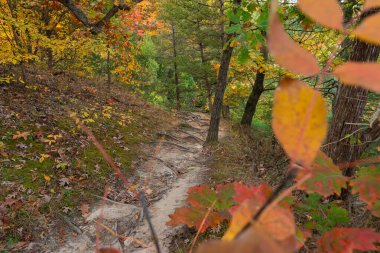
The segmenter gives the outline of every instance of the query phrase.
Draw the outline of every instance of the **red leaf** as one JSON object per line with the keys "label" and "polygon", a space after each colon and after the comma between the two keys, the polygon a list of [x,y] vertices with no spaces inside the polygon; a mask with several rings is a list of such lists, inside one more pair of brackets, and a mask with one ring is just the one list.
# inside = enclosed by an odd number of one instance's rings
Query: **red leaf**
{"label": "red leaf", "polygon": [[359,177],[351,181],[352,191],[354,193],[359,193],[359,198],[368,205],[368,209],[372,211],[375,216],[379,217],[379,205],[380,199],[379,201],[380,191],[380,168],[361,168],[359,171]]}
{"label": "red leaf", "polygon": [[305,174],[310,173],[312,174],[311,178],[307,180],[300,186],[298,188],[305,191],[309,193],[318,193],[325,197],[332,195],[333,193],[340,194],[341,192],[341,188],[345,188],[347,179],[342,175],[342,171],[334,164],[331,158],[330,158],[322,152],[319,153],[313,164],[312,164],[310,169],[304,169],[299,172],[297,176],[297,180],[300,180]]}
{"label": "red leaf", "polygon": [[340,6],[336,0],[324,0],[320,1],[310,0],[298,0],[298,5],[302,12],[306,14],[310,18],[316,22],[324,26],[342,31],[344,30],[343,23],[343,19],[344,17],[343,12]]}
{"label": "red leaf", "polygon": [[263,204],[271,194],[272,192],[271,188],[263,182],[260,186],[251,186],[249,187],[243,184],[239,183],[234,183],[235,189],[235,194],[233,197],[236,203],[240,204],[244,203],[248,199],[257,201],[261,204]]}
{"label": "red leaf", "polygon": [[[272,9],[269,23],[268,46],[270,52],[273,57],[280,65],[297,74],[307,76],[311,76],[315,75],[320,72],[320,68],[316,59],[310,52],[303,48],[297,43],[291,39],[284,29],[282,25],[278,15],[276,9]],[[272,1],[273,4],[277,1]]]}
{"label": "red leaf", "polygon": [[355,29],[352,33],[354,35],[358,37],[358,38],[367,42],[375,44],[380,45],[380,15],[379,13],[368,17],[363,20]]}
{"label": "red leaf", "polygon": [[370,229],[346,228],[335,228],[330,231],[324,234],[318,242],[319,246],[318,251],[320,253],[352,253],[356,250],[360,250],[364,251],[369,250],[377,250],[380,248],[373,244],[380,242],[380,234]]}
{"label": "red leaf", "polygon": [[[220,185],[216,187],[216,190],[210,189],[207,185],[203,185],[190,188],[188,192],[188,197],[186,201],[189,205],[189,206],[177,208],[173,214],[169,215],[171,219],[167,224],[171,226],[176,226],[181,224],[185,224],[190,227],[194,227],[202,233],[205,232],[208,227],[215,227],[223,221],[230,219],[230,216],[228,210],[234,203],[232,196],[235,194],[233,184],[227,185]],[[205,220],[204,224],[201,228],[202,221]],[[211,208],[210,212],[207,211]]]}
{"label": "red leaf", "polygon": [[340,79],[340,81],[347,85],[359,86],[363,88],[368,89],[380,93],[380,64],[376,63],[351,62],[350,62],[344,64],[337,67],[333,73],[336,76]]}

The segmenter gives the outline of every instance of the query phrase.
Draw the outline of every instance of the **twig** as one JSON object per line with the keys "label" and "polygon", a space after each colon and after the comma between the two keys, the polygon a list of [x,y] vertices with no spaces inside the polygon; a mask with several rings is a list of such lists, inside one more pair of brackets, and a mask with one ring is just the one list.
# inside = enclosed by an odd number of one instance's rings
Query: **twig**
{"label": "twig", "polygon": [[104,224],[99,222],[100,221],[95,221],[98,225],[103,227],[106,230],[112,235],[119,238],[127,240],[127,239],[131,239],[134,242],[138,244],[143,247],[148,248],[152,248],[152,246],[144,242],[132,237],[128,236],[121,235],[117,233],[110,228]]}
{"label": "twig", "polygon": [[351,133],[352,134],[347,135],[340,139],[336,141],[325,144],[321,146],[321,148],[334,144],[338,143],[344,140],[349,138],[356,133],[367,128],[368,127],[363,127],[361,128],[360,128]]}
{"label": "twig", "polygon": [[146,219],[148,223],[151,233],[154,243],[155,244],[157,253],[161,253],[161,251],[158,238],[153,226],[149,213],[145,196],[143,191],[140,191],[139,193],[139,197],[143,208],[144,216]]}
{"label": "twig", "polygon": [[82,234],[83,233],[81,229],[72,223],[68,217],[60,213],[57,214],[62,218],[62,219],[72,230],[78,234]]}
{"label": "twig", "polygon": [[203,219],[197,232],[195,237],[194,237],[191,247],[189,251],[189,253],[192,253],[192,251],[194,247],[199,236],[200,232],[202,229],[204,225],[206,220],[210,214],[212,210],[216,203],[216,200],[214,200],[212,204],[208,209]]}

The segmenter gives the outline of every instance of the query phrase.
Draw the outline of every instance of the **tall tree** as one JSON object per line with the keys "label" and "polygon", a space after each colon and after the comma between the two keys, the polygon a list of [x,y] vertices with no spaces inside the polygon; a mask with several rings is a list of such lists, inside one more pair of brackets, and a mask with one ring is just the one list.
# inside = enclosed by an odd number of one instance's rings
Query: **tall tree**
{"label": "tall tree", "polygon": [[[206,143],[210,143],[218,141],[218,136],[221,114],[223,103],[224,94],[228,83],[228,75],[229,67],[234,47],[231,43],[232,38],[235,36],[235,33],[229,33],[226,38],[226,44],[223,49],[221,58],[220,63],[220,67],[218,73],[218,77],[213,106],[211,112],[211,118],[207,136]],[[242,3],[242,0],[233,0],[233,10],[235,14]],[[231,20],[229,24],[230,27],[236,23]]]}
{"label": "tall tree", "polygon": [[178,111],[182,110],[181,109],[180,89],[179,84],[179,77],[177,61],[177,46],[176,29],[174,23],[172,23],[171,26],[172,38],[173,56],[174,73],[174,77],[176,92],[176,106]]}
{"label": "tall tree", "polygon": [[[363,151],[367,148],[369,143],[380,137],[380,128],[378,123],[372,124],[372,127],[363,132],[359,131],[359,124],[362,119],[364,109],[368,99],[369,91],[358,87],[343,85],[339,85],[339,87],[333,109],[333,116],[327,140],[324,149],[329,156],[337,163],[347,162],[351,162],[359,159]],[[350,58],[351,61],[370,62],[376,62],[378,59],[380,51],[380,47],[375,45],[369,44],[356,39],[353,44],[352,51]],[[362,14],[361,20],[369,16],[379,12],[379,9],[368,11]],[[346,169],[345,174],[349,176],[353,173],[353,169]],[[349,140],[355,137],[357,140],[355,144],[351,144]],[[352,138],[347,138],[348,135]]]}
{"label": "tall tree", "polygon": [[[250,127],[252,124],[253,117],[256,111],[256,108],[260,98],[263,92],[265,91],[264,86],[265,75],[265,71],[264,70],[262,71],[257,71],[256,74],[255,82],[254,82],[250,96],[248,98],[244,111],[241,121],[241,125]],[[265,61],[266,61],[268,57],[268,53],[266,47],[262,45],[261,52],[263,55]]]}

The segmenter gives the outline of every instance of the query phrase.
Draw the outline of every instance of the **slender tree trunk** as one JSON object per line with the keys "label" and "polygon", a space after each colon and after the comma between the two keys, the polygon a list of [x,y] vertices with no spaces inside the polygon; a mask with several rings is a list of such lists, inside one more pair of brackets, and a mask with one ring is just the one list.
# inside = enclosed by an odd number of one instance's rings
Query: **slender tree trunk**
{"label": "slender tree trunk", "polygon": [[[354,123],[360,123],[368,97],[368,91],[359,87],[340,85],[338,90],[333,112],[333,116],[324,151],[332,158],[335,163],[351,162],[359,159],[362,153],[366,149],[366,144],[350,144],[350,138],[345,137],[349,135],[358,140],[372,138],[368,136],[368,132],[371,132],[371,136],[375,139],[379,137],[378,132],[373,129],[366,132],[364,137],[363,132],[357,130],[361,127]],[[380,51],[380,47],[357,40],[355,40],[350,58],[351,61],[368,62],[376,62],[379,56]],[[349,168],[344,172],[346,176],[351,176],[353,173],[353,169]],[[377,128],[376,124],[372,127]],[[366,16],[370,14],[369,12]]]}
{"label": "slender tree trunk", "polygon": [[[202,41],[199,42],[199,47],[201,59],[202,67],[203,67],[202,71],[204,72],[203,76],[207,93],[208,105],[211,113],[212,103],[212,96],[211,85],[209,79],[209,74],[207,70],[205,69],[207,62],[204,52],[204,49],[205,47]],[[200,33],[201,29],[199,20],[198,19],[197,24],[198,30]]]}
{"label": "slender tree trunk", "polygon": [[[226,40],[227,45],[223,49],[221,58],[219,71],[213,106],[212,108],[211,115],[210,125],[208,131],[206,142],[207,143],[217,142],[222,108],[223,104],[224,93],[228,83],[228,74],[231,57],[233,52],[233,48],[230,43],[235,34],[228,34]],[[234,11],[236,11],[236,6],[241,6],[241,0],[234,0]],[[232,25],[232,23],[229,24]]]}
{"label": "slender tree trunk", "polygon": [[[25,52],[20,36],[21,36],[19,31],[16,26],[12,24],[12,31],[15,44],[17,48],[14,49],[16,55],[17,53],[23,55]],[[17,17],[16,2],[11,0],[7,0],[7,4],[10,11],[11,15],[14,20],[17,20]],[[25,65],[23,60],[22,59],[19,63],[22,78],[24,83],[27,83],[27,78]]]}
{"label": "slender tree trunk", "polygon": [[108,49],[107,54],[107,78],[108,90],[110,93],[111,89],[111,85],[112,81],[111,75],[110,56],[110,52]]}
{"label": "slender tree trunk", "polygon": [[224,16],[224,1],[226,0],[219,0],[219,6],[220,24],[219,23],[220,31],[220,36],[221,46],[222,50],[225,44],[225,30],[224,25],[225,27]]}
{"label": "slender tree trunk", "polygon": [[[242,115],[241,125],[247,127],[251,128],[253,118],[256,111],[257,105],[261,96],[264,91],[264,87],[265,73],[264,71],[262,72],[257,71],[255,81],[253,86],[252,91],[247,101],[244,112],[243,117]],[[261,53],[263,54],[264,60],[267,60],[267,50],[265,46],[264,45],[261,49]]]}
{"label": "slender tree trunk", "polygon": [[176,33],[174,24],[172,23],[172,36],[173,54],[174,72],[174,76],[176,91],[176,108],[179,112],[181,109],[180,89],[179,87],[179,78],[177,62],[177,50]]}
{"label": "slender tree trunk", "polygon": [[[206,143],[209,143],[218,141],[218,134],[220,121],[223,102],[224,93],[228,82],[228,73],[230,61],[232,56],[233,49],[230,45],[226,45],[228,46],[223,50],[220,67],[218,75],[218,79],[215,94],[214,101],[211,113],[211,117],[210,124],[206,141]],[[228,35],[227,37],[229,41],[232,37],[232,35]]]}
{"label": "slender tree trunk", "polygon": [[253,117],[256,111],[257,105],[259,101],[260,97],[264,91],[264,86],[265,72],[261,72],[257,71],[256,76],[255,82],[253,86],[252,91],[247,101],[244,112],[243,117],[242,115],[241,125],[247,127],[251,127],[252,123]]}

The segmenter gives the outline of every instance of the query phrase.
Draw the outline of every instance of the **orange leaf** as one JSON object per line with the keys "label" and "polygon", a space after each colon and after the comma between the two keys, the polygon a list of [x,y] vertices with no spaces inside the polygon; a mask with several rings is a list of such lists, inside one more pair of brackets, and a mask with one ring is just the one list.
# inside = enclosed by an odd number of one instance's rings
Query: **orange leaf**
{"label": "orange leaf", "polygon": [[298,0],[298,5],[302,12],[306,14],[310,18],[316,22],[324,26],[338,30],[342,31],[344,30],[343,23],[343,19],[344,17],[343,12],[340,6],[336,0],[321,0],[317,1],[313,0]]}
{"label": "orange leaf", "polygon": [[287,209],[277,206],[264,211],[258,222],[263,226],[270,236],[279,241],[283,241],[290,237],[295,236],[296,232],[295,221],[294,217],[291,211]]}
{"label": "orange leaf", "polygon": [[[357,86],[374,91],[380,94],[380,64],[376,63],[351,62],[350,62],[344,64],[337,67],[333,73],[336,76],[345,84],[350,85]],[[380,23],[380,18],[379,21]]]}
{"label": "orange leaf", "polygon": [[276,61],[278,63],[282,66],[295,73],[306,76],[312,76],[317,74],[320,70],[318,63],[316,59],[312,54],[302,47],[297,43],[291,39],[284,29],[281,23],[278,15],[275,10],[272,10],[270,18],[268,41],[268,47],[271,54]]}
{"label": "orange leaf", "polygon": [[20,133],[22,132],[16,131],[18,132],[14,135],[13,136],[14,141],[16,139],[23,138],[24,140],[28,140],[27,139],[30,134],[30,132],[24,132]]}
{"label": "orange leaf", "polygon": [[276,90],[274,98],[273,117],[272,125],[274,132],[285,151],[292,161],[307,166],[311,164],[316,156],[326,135],[328,126],[327,119],[327,111],[325,102],[319,92],[313,89],[301,81],[289,78],[285,78],[280,82],[280,87]]}
{"label": "orange leaf", "polygon": [[352,33],[352,34],[356,36],[360,39],[367,42],[374,44],[380,45],[380,13],[373,15],[366,18],[356,27]]}
{"label": "orange leaf", "polygon": [[239,237],[232,241],[213,241],[202,244],[200,246],[196,252],[199,253],[253,253],[251,252],[260,253],[289,253],[294,252],[294,248],[290,247],[286,242],[281,242],[277,241],[270,236],[267,232],[264,227],[259,224],[254,224],[248,229],[242,233]]}
{"label": "orange leaf", "polygon": [[[295,226],[294,218],[290,210],[283,208],[278,206],[267,210],[263,212],[259,219],[256,223],[261,225],[272,238],[279,241],[283,241],[290,237],[294,236],[296,231]],[[256,212],[260,209],[261,205],[259,202],[250,199],[244,202],[237,210],[233,212],[232,220],[228,229],[223,237],[223,240],[229,241],[233,240],[240,231],[249,223]]]}
{"label": "orange leaf", "polygon": [[380,0],[366,0],[364,4],[364,5],[363,9],[366,10],[373,8],[375,8],[380,7]]}
{"label": "orange leaf", "polygon": [[254,214],[259,210],[261,205],[253,200],[246,200],[243,204],[239,206],[237,210],[233,212],[233,216],[228,229],[224,235],[222,240],[230,241],[234,239],[237,234],[241,231],[243,227],[250,222]]}

